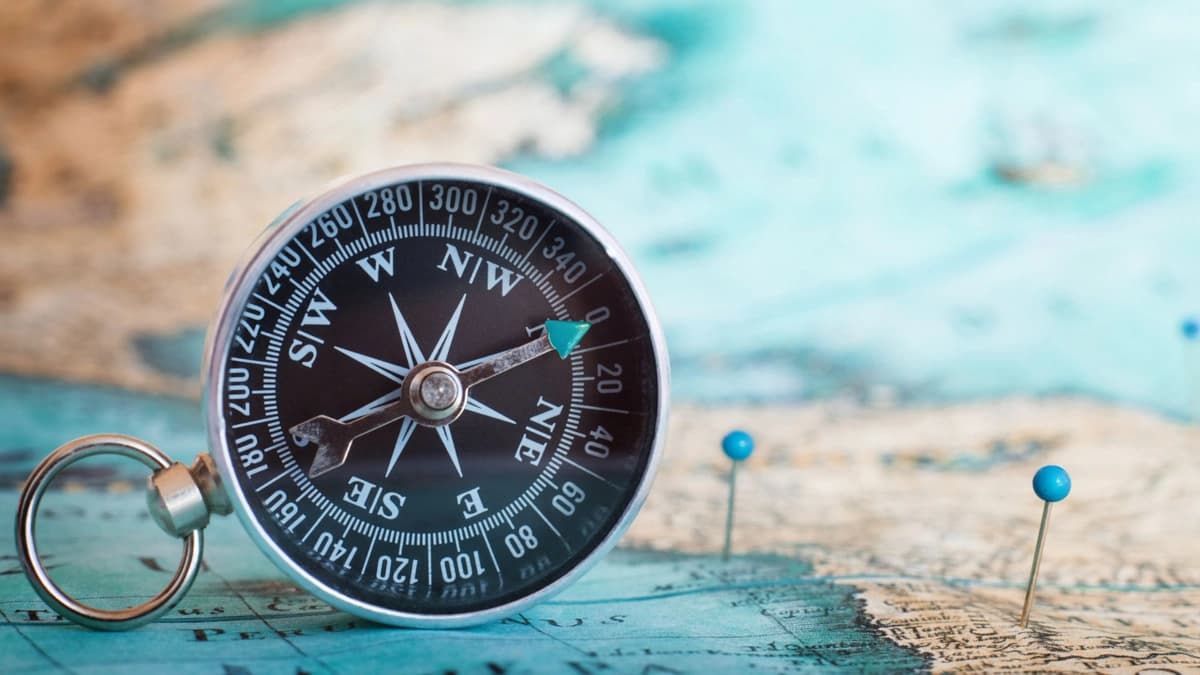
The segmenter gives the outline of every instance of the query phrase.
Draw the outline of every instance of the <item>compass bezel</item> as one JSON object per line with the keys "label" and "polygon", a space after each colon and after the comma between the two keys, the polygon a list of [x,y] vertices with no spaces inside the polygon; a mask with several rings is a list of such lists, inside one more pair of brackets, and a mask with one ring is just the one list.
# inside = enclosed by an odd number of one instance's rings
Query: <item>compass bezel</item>
{"label": "compass bezel", "polygon": [[[225,285],[225,293],[207,338],[204,369],[205,377],[204,406],[209,445],[233,507],[246,532],[267,557],[298,585],[339,610],[390,625],[424,628],[448,628],[475,625],[508,617],[549,598],[571,585],[613,548],[632,523],[648,495],[665,443],[669,402],[669,365],[665,340],[646,289],[627,254],[601,224],[578,205],[549,188],[523,176],[492,167],[452,163],[429,163],[391,167],[334,183],[312,199],[295,204],[265,230],[252,245]],[[236,480],[220,397],[225,388],[225,369],[238,319],[258,280],[271,261],[306,224],[333,206],[364,192],[397,183],[421,180],[466,180],[510,190],[561,212],[593,237],[625,279],[648,327],[657,383],[657,409],[648,458],[637,485],[618,520],[588,554],[554,580],[521,597],[493,607],[459,613],[435,614],[400,611],[364,601],[324,584],[285,553],[256,518],[241,483]]]}

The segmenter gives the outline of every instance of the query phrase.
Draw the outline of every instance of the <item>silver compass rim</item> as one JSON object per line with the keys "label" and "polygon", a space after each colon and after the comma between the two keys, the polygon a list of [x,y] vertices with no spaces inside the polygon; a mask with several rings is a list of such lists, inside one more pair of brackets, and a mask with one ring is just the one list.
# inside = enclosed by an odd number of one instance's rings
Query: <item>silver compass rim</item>
{"label": "silver compass rim", "polygon": [[[225,292],[206,340],[204,365],[205,381],[203,400],[209,446],[241,524],[258,548],[296,584],[339,610],[385,624],[417,628],[450,628],[476,625],[512,616],[565,590],[602,559],[629,529],[647,498],[665,446],[669,404],[670,368],[665,339],[649,294],[626,252],[603,226],[584,209],[556,191],[524,176],[490,166],[446,162],[399,165],[332,182],[316,196],[293,205],[255,240],[226,283]],[[425,613],[394,610],[368,603],[330,587],[299,566],[278,546],[255,517],[239,482],[234,479],[232,455],[226,439],[225,420],[219,409],[220,393],[224,387],[224,368],[238,319],[237,310],[247,302],[256,280],[282,247],[309,221],[337,203],[371,189],[404,181],[440,179],[475,181],[519,192],[567,215],[592,235],[624,276],[647,323],[658,383],[657,412],[649,459],[635,491],[616,523],[585,557],[558,578],[527,595],[493,607],[461,613]]]}

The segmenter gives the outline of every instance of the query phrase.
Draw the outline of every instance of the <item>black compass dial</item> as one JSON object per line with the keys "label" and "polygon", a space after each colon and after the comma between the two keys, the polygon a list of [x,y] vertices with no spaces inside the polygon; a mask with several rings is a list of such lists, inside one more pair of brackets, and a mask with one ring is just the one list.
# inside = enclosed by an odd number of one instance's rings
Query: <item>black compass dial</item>
{"label": "black compass dial", "polygon": [[[647,318],[630,282],[595,235],[571,217],[522,191],[483,181],[428,179],[391,184],[351,194],[307,222],[287,222],[292,238],[279,240],[241,307],[224,358],[219,403],[234,481],[248,503],[250,516],[283,559],[310,579],[352,602],[413,614],[471,614],[531,595],[580,564],[618,523],[643,481],[657,428],[660,377]],[[324,473],[312,468],[318,445],[288,430],[320,414],[348,424],[405,397],[405,379],[437,363],[459,373],[543,335],[547,321],[588,321],[588,332],[565,359],[552,350],[466,389],[454,421],[438,425],[416,414],[398,418],[355,439],[344,463]]]}

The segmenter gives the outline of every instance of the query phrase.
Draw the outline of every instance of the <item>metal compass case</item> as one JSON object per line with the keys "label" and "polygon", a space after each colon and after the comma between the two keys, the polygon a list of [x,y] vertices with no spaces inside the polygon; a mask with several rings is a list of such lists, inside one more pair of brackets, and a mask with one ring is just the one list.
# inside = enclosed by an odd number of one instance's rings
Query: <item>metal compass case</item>
{"label": "metal compass case", "polygon": [[[669,369],[664,342],[646,293],[628,259],[608,233],[578,206],[536,182],[494,168],[430,163],[383,170],[348,181],[289,211],[264,233],[229,282],[206,347],[205,412],[212,460],[202,454],[190,470],[136,439],[119,436],[86,437],[64,445],[34,470],[18,508],[18,544],[27,572],[42,598],[67,617],[98,629],[124,628],[151,620],[176,603],[195,576],[208,514],[235,511],[253,540],[296,583],[337,608],[381,622],[403,626],[444,627],[477,624],[510,615],[566,587],[617,542],[646,497],[664,441]],[[105,451],[134,457],[156,470],[148,489],[152,515],[168,532],[185,538],[185,559],[169,588],[145,605],[115,612],[83,606],[56,586],[39,561],[34,534],[37,507],[47,484],[67,463]]]}

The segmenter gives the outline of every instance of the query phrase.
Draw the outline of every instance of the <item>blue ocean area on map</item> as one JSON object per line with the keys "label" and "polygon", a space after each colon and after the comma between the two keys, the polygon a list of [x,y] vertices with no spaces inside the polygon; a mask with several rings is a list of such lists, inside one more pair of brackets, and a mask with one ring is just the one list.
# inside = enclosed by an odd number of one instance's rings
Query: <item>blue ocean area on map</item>
{"label": "blue ocean area on map", "polygon": [[[1014,394],[1081,394],[1181,413],[1186,405],[1178,324],[1200,297],[1200,271],[1185,254],[1200,247],[1191,207],[1198,168],[1196,138],[1152,103],[1200,54],[1196,43],[1173,31],[1162,37],[1160,19],[1076,3],[976,3],[955,6],[870,3],[842,6],[780,2],[730,5],[629,3],[617,15],[671,43],[673,58],[664,69],[635,83],[595,151],[568,163],[519,159],[512,167],[540,178],[592,209],[633,253],[660,309],[676,365],[675,396],[709,400],[795,400],[829,395],[871,383],[889,383],[903,400],[945,400]],[[1037,189],[1005,181],[996,170],[1005,162],[1035,161],[1054,151],[1086,165],[1087,184],[1070,190]],[[1101,59],[1107,48],[1123,55],[1119,64]]]}
{"label": "blue ocean area on map", "polygon": [[[508,619],[471,629],[420,631],[379,627],[336,611],[284,581],[253,545],[233,519],[223,519],[209,526],[205,570],[180,606],[168,616],[136,632],[126,643],[139,645],[131,653],[115,648],[114,635],[71,626],[45,609],[6,556],[0,580],[0,609],[12,630],[0,631],[0,646],[8,673],[43,667],[49,662],[67,673],[83,667],[89,672],[211,672],[218,662],[226,672],[267,673],[371,668],[400,672],[526,672],[535,653],[542,669],[589,673],[618,669],[633,672],[698,672],[717,667],[796,671],[829,666],[899,671],[921,668],[926,659],[889,641],[862,621],[855,587],[813,577],[811,566],[792,556],[746,555],[729,564],[714,556],[619,549],[565,594]],[[58,582],[68,589],[115,589],[160,582],[170,568],[173,548],[139,513],[138,500],[67,493],[46,508],[41,546]],[[88,601],[102,606],[128,604],[133,597],[78,590]],[[111,535],[102,524],[123,528],[122,547],[105,546]],[[79,549],[90,551],[89,565],[70,564]],[[128,550],[143,552],[130,570]]]}

